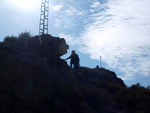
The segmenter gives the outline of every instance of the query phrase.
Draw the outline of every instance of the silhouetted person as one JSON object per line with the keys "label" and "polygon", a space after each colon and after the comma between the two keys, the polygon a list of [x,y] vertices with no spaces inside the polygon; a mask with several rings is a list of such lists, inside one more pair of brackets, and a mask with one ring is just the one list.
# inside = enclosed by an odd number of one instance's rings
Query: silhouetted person
{"label": "silhouetted person", "polygon": [[72,59],[70,61],[70,66],[72,69],[72,65],[73,67],[76,71],[79,66],[79,58],[75,51],[73,50],[72,49],[72,54],[70,55],[71,56],[64,60]]}

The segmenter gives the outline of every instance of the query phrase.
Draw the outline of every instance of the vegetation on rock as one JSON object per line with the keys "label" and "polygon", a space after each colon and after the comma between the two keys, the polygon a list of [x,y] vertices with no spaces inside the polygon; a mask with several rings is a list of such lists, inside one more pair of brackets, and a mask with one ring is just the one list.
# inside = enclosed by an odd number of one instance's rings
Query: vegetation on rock
{"label": "vegetation on rock", "polygon": [[54,37],[50,35],[45,35],[32,37],[29,33],[22,33],[17,37],[6,37],[4,42],[0,42],[0,113],[149,113],[150,111],[149,104],[150,106],[150,88],[145,88],[138,84],[133,85],[130,87],[126,87],[123,81],[119,77],[118,79],[114,72],[102,68],[100,69],[92,69],[85,67],[80,67],[77,72],[70,68],[64,60],[59,57],[67,53],[68,46],[63,38]]}

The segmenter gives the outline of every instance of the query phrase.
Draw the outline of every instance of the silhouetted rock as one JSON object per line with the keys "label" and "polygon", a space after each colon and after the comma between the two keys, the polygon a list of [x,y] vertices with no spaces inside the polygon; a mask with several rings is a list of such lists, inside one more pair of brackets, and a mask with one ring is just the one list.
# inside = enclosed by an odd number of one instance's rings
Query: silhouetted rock
{"label": "silhouetted rock", "polygon": [[[135,109],[131,110],[126,109],[124,105],[126,101],[126,100],[130,101],[127,94],[128,90],[122,80],[116,76],[114,72],[104,69],[92,69],[84,67],[79,68],[78,72],[71,69],[64,60],[59,57],[67,53],[68,46],[63,38],[53,37],[50,35],[42,35],[41,37],[37,36],[29,38],[25,38],[19,37],[20,38],[13,37],[9,37],[5,39],[5,41],[0,43],[0,113],[119,113],[123,113],[127,111],[130,113]],[[118,104],[119,97],[123,95],[127,99],[123,101],[124,104]]]}

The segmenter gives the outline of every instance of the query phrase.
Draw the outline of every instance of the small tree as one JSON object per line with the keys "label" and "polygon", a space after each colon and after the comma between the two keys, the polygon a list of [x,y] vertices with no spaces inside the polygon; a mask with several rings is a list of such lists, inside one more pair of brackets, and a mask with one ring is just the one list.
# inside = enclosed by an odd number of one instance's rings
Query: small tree
{"label": "small tree", "polygon": [[30,33],[31,32],[23,32],[19,34],[18,37],[20,39],[27,39],[32,37]]}

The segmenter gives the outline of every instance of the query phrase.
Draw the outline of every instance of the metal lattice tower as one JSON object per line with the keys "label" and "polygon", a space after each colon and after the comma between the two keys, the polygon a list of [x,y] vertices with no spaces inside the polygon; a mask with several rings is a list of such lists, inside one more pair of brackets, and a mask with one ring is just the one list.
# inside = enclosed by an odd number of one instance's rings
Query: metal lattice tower
{"label": "metal lattice tower", "polygon": [[40,20],[39,31],[39,35],[46,34],[48,34],[48,21],[49,7],[49,0],[41,0],[41,9]]}

